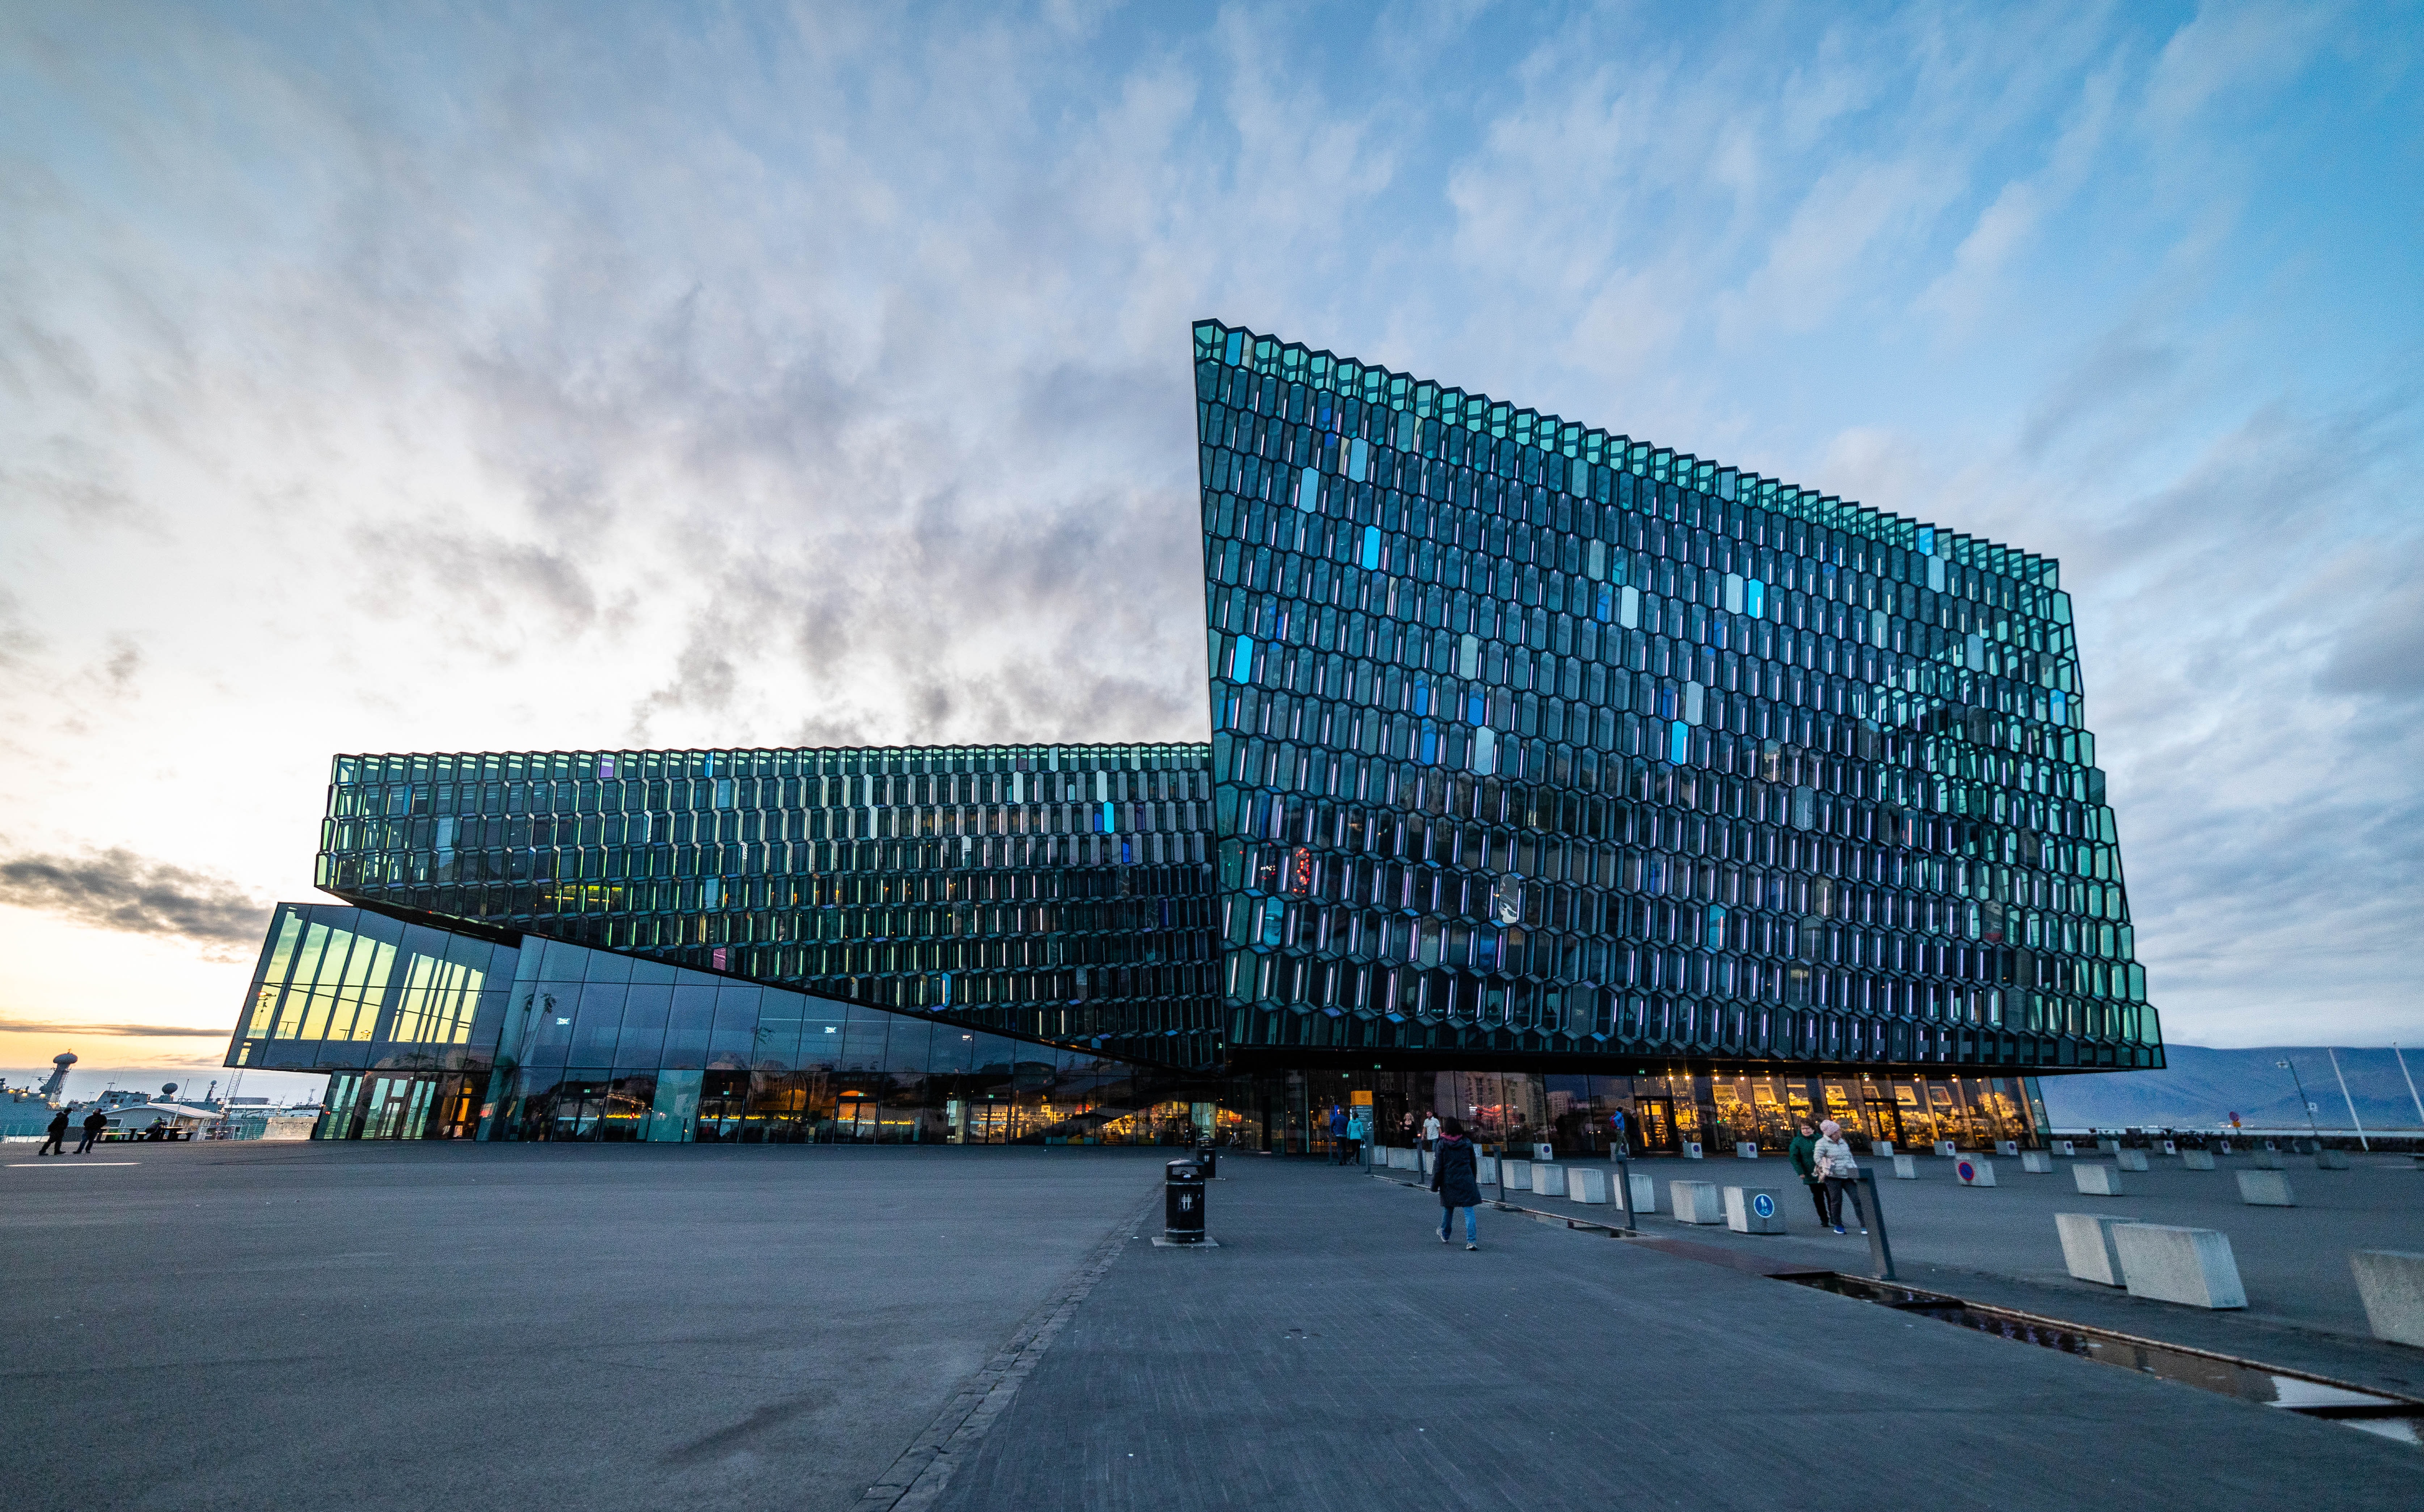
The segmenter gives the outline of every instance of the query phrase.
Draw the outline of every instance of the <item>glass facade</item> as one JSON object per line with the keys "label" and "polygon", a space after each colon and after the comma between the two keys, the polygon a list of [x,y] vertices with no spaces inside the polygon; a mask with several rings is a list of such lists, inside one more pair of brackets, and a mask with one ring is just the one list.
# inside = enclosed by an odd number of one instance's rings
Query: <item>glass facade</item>
{"label": "glass facade", "polygon": [[1348,358],[1207,322],[1194,327],[1212,739],[1204,744],[383,754],[335,758],[315,880],[343,903],[279,906],[227,1063],[331,1074],[322,1138],[1172,1142],[1216,1135],[1291,1152],[1324,1148],[1328,1106],[1349,1090],[1372,1093],[1382,1138],[1434,1109],[1475,1120],[1489,1138],[1600,1152],[1622,1110],[1635,1149],[1775,1138],[1804,1109],[1897,1143],[2019,1138],[2041,1124],[2036,1074],[2162,1065],[2056,563]]}
{"label": "glass facade", "polygon": [[1195,335],[1225,1039],[1240,1064],[1381,1059],[1587,1066],[1630,1058],[1993,1068],[2160,1066],[2160,1029],[2136,963],[2114,828],[2084,710],[2068,604],[2052,561],[1378,367],[1208,322]]}

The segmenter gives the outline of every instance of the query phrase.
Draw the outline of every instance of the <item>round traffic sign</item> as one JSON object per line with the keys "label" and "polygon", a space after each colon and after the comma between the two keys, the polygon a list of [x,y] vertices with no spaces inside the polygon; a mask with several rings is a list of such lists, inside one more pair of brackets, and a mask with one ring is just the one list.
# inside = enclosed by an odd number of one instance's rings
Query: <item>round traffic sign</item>
{"label": "round traffic sign", "polygon": [[1956,1170],[1959,1179],[1965,1183],[1973,1182],[1976,1175],[1976,1169],[1970,1161],[1964,1159],[1956,1163]]}
{"label": "round traffic sign", "polygon": [[1775,1198],[1763,1192],[1753,1195],[1751,1205],[1753,1211],[1761,1219],[1766,1219],[1774,1217],[1776,1209]]}

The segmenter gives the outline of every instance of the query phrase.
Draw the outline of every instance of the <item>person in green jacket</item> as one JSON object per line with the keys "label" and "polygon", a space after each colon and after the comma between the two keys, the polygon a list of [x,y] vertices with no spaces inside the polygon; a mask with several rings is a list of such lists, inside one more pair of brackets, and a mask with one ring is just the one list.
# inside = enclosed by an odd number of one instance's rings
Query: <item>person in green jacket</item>
{"label": "person in green jacket", "polygon": [[1805,1119],[1799,1122],[1797,1137],[1788,1145],[1787,1156],[1792,1169],[1805,1183],[1823,1226],[1828,1223],[1825,1191],[1815,1172],[1814,1154],[1816,1133],[1809,1120]]}

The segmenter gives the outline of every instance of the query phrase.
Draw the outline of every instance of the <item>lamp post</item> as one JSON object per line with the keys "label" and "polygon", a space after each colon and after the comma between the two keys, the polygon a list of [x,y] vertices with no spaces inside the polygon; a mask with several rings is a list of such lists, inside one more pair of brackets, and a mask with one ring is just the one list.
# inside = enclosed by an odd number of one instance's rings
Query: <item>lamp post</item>
{"label": "lamp post", "polygon": [[2286,1058],[2275,1062],[2277,1067],[2290,1071],[2300,1100],[2309,1121],[2310,1130],[2320,1150],[2320,1132],[2315,1123],[2315,1106],[2303,1091],[2303,1084],[2291,1061]]}

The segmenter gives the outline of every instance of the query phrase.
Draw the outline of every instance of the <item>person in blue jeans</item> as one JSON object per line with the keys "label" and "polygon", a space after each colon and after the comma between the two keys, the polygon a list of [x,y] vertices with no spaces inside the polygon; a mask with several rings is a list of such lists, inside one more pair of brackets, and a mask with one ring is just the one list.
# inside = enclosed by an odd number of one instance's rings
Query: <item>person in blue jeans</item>
{"label": "person in blue jeans", "polygon": [[1450,1118],[1444,1121],[1434,1158],[1431,1189],[1439,1194],[1443,1211],[1439,1233],[1442,1243],[1452,1243],[1450,1233],[1455,1211],[1460,1207],[1464,1210],[1467,1250],[1477,1250],[1477,1209],[1481,1201],[1477,1181],[1477,1154],[1459,1120]]}

